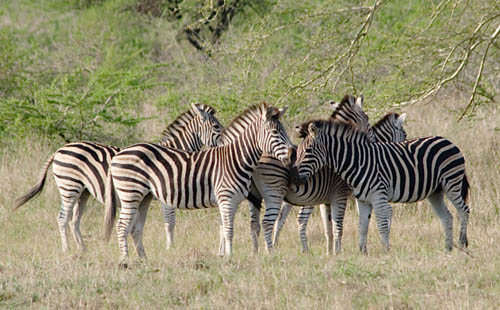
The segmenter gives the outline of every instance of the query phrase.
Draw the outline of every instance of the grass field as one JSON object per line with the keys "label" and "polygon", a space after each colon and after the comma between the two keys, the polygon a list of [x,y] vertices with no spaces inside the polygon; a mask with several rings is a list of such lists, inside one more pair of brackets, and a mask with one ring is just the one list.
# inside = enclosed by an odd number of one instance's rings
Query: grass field
{"label": "grass field", "polygon": [[[466,157],[468,173],[471,183],[469,237],[470,245],[466,252],[455,249],[450,253],[444,252],[444,236],[439,220],[425,202],[415,205],[395,205],[390,253],[383,252],[374,223],[369,227],[369,256],[361,255],[357,249],[357,214],[351,206],[347,211],[342,254],[335,256],[325,256],[325,244],[319,212],[313,213],[308,230],[311,251],[301,254],[296,225],[292,214],[282,232],[280,247],[272,254],[253,254],[249,232],[249,213],[244,202],[236,217],[234,256],[230,262],[217,257],[218,237],[217,210],[178,212],[175,249],[166,251],[165,237],[158,203],[153,203],[147,220],[144,241],[148,259],[140,262],[131,247],[132,269],[122,271],[117,267],[118,251],[116,237],[107,245],[102,240],[102,206],[91,201],[83,219],[82,230],[88,251],[78,254],[73,243],[68,255],[62,254],[56,220],[59,202],[52,175],[42,195],[16,212],[11,211],[13,200],[33,185],[44,162],[57,146],[27,138],[22,144],[5,145],[0,160],[2,177],[0,203],[0,308],[204,308],[261,308],[265,309],[292,308],[351,308],[496,309],[500,300],[500,215],[498,203],[500,199],[500,134],[498,109],[486,109],[478,113],[476,120],[457,123],[449,109],[455,103],[444,99],[440,103],[402,109],[409,114],[406,125],[410,137],[437,134],[448,137],[461,148]],[[455,239],[457,243],[457,223],[455,218]]]}
{"label": "grass field", "polygon": [[[386,1],[365,0],[345,1],[292,1],[278,0],[240,1],[246,6],[237,14],[215,44],[208,43],[208,52],[198,52],[183,36],[182,28],[208,14],[212,0],[1,0],[0,11],[0,309],[59,309],[172,308],[219,309],[223,308],[296,309],[499,309],[500,297],[500,111],[497,103],[500,90],[500,46],[493,36],[500,20],[498,0]],[[370,227],[367,256],[359,254],[357,243],[357,215],[351,202],[346,215],[342,254],[327,257],[319,212],[314,212],[308,227],[310,252],[301,254],[294,209],[281,235],[280,245],[273,254],[253,253],[247,204],[243,202],[236,216],[234,255],[230,261],[217,257],[219,234],[217,209],[177,213],[176,248],[166,251],[166,239],[158,203],[151,205],[143,239],[148,259],[140,262],[131,246],[132,269],[119,270],[117,237],[107,244],[103,243],[103,207],[91,200],[81,222],[87,252],[78,254],[72,239],[70,252],[63,255],[56,218],[59,210],[59,196],[50,171],[43,194],[13,213],[14,201],[34,185],[47,158],[66,141],[89,139],[122,146],[137,141],[157,141],[164,126],[196,100],[216,107],[219,120],[225,125],[248,106],[265,100],[280,107],[291,106],[282,121],[292,137],[292,126],[301,121],[330,114],[325,100],[339,100],[345,93],[365,95],[365,106],[372,122],[395,106],[398,112],[407,112],[408,137],[440,135],[451,139],[464,152],[471,189],[470,196],[469,249],[445,252],[442,225],[427,203],[394,206],[390,253],[383,252],[373,220]],[[182,19],[152,16],[138,12],[137,3],[180,3]],[[473,107],[461,122],[456,121],[467,105],[479,68],[483,69]],[[434,99],[419,100],[413,105],[398,105],[418,98],[434,87],[440,88]],[[457,244],[457,219],[454,240]]]}

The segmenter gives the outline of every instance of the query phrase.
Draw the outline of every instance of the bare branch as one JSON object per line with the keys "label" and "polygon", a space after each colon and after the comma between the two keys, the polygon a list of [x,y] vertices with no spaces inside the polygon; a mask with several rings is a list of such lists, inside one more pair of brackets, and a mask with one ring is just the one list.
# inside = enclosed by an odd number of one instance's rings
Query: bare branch
{"label": "bare branch", "polygon": [[88,123],[92,124],[92,126],[95,126],[96,123],[100,115],[99,115],[107,106],[111,101],[114,96],[120,92],[120,89],[116,89],[105,101],[104,103],[96,113],[95,112],[96,116]]}
{"label": "bare branch", "polygon": [[[491,22],[496,18],[500,17],[500,12],[483,20],[477,25],[475,29],[469,37],[455,45],[450,52],[443,63],[441,73],[443,72],[450,59],[452,55],[460,45],[467,41],[469,41],[471,45],[470,45],[460,63],[454,72],[449,76],[445,78],[441,78],[436,84],[425,91],[419,94],[417,98],[397,104],[397,106],[401,106],[410,105],[420,101],[423,101],[434,95],[446,84],[451,81],[455,79],[458,75],[464,68],[468,62],[472,53],[484,40],[480,39],[474,42],[478,34],[483,27]],[[493,38],[488,45],[488,48],[494,40]]]}
{"label": "bare branch", "polygon": [[477,88],[481,78],[484,66],[487,56],[489,48],[496,39],[498,36],[500,32],[500,25],[499,25],[491,36],[485,49],[481,62],[480,67],[477,74],[475,83],[472,92],[471,97],[465,109],[461,115],[458,119],[459,122],[463,117],[464,117],[468,110],[470,108],[474,101],[475,96],[477,92]]}
{"label": "bare branch", "polygon": [[[361,42],[366,35],[370,27],[375,12],[378,7],[382,4],[383,0],[375,0],[374,5],[371,7],[367,17],[355,36],[347,50],[333,63],[331,64],[325,69],[311,79],[307,81],[291,87],[282,95],[278,98],[277,103],[279,103],[292,92],[295,91],[296,92],[309,86],[317,81],[322,77],[327,76],[325,82],[319,87],[325,87],[329,80],[331,76],[337,69],[342,63],[347,58],[347,66],[349,66],[352,59],[357,53],[359,49]],[[339,79],[343,74],[346,71],[347,67],[345,67],[338,76],[336,81],[334,87],[335,88]]]}

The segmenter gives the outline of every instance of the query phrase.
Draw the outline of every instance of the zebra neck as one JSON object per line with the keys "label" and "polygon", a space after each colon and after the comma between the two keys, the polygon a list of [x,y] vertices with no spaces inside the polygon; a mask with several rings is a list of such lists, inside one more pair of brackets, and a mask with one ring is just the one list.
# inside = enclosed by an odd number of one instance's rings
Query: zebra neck
{"label": "zebra neck", "polygon": [[390,130],[387,128],[382,127],[384,126],[380,126],[376,127],[372,127],[373,136],[374,136],[376,142],[389,142],[392,140],[390,136]]}
{"label": "zebra neck", "polygon": [[233,167],[240,171],[245,171],[251,174],[258,164],[263,153],[258,140],[258,128],[257,124],[252,124],[243,132],[230,143],[219,148],[224,149],[224,159],[230,167]]}
{"label": "zebra neck", "polygon": [[171,148],[178,149],[190,152],[193,152],[201,150],[202,146],[200,139],[195,136],[190,137],[190,140],[188,137],[174,136],[170,136],[167,140],[163,141],[162,141],[161,145]]}
{"label": "zebra neck", "polygon": [[370,175],[370,171],[374,170],[376,165],[373,154],[373,148],[374,144],[367,142],[367,140],[361,140],[347,141],[343,139],[339,139],[333,143],[328,155],[329,164],[332,168],[334,172],[341,176],[342,179],[346,181],[347,184],[353,188],[357,188],[362,183],[365,176]]}

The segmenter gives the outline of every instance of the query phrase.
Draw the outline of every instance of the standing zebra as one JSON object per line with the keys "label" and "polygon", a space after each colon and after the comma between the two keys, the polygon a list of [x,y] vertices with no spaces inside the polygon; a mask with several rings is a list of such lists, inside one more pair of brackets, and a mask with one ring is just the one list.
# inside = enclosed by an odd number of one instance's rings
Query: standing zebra
{"label": "standing zebra", "polygon": [[[335,251],[338,255],[341,249],[341,244],[343,232],[343,221],[348,198],[352,195],[351,190],[345,182],[338,174],[334,173],[327,167],[323,167],[304,184],[297,185],[292,184],[281,210],[276,225],[274,240],[274,244],[277,244],[279,235],[288,214],[292,206],[292,204],[302,206],[297,216],[297,222],[299,226],[299,233],[303,251],[308,251],[306,231],[308,220],[315,207],[309,207],[309,205],[320,204],[320,211],[324,227],[325,236],[327,241],[327,254],[331,254],[333,247],[333,240],[335,240]],[[406,140],[406,133],[403,127],[406,114],[388,113],[374,125],[370,127],[367,133],[371,142],[400,142]],[[302,139],[307,136],[305,127],[298,127],[299,134]],[[325,188],[329,189],[328,197],[321,197],[321,191]]]}
{"label": "standing zebra", "polygon": [[[49,166],[53,163],[53,172],[56,183],[61,196],[61,208],[57,218],[61,237],[63,251],[67,251],[69,247],[67,237],[67,227],[69,220],[72,232],[79,250],[85,250],[80,230],[80,221],[90,194],[100,203],[104,203],[105,193],[105,182],[109,165],[113,156],[119,152],[119,148],[92,142],[85,141],[66,144],[53,153],[44,166],[39,182],[26,194],[17,200],[15,209],[20,207],[41,192],[44,186]],[[198,151],[205,145],[212,147],[217,145],[223,128],[215,117],[215,109],[206,105],[192,103],[191,109],[177,117],[163,132],[160,144],[169,147],[182,149],[188,151]]]}
{"label": "standing zebra", "polygon": [[[274,243],[277,243],[278,237],[286,216],[291,208],[291,204],[302,206],[306,206],[322,204],[321,209],[327,241],[327,254],[332,251],[333,243],[332,220],[335,228],[335,247],[337,254],[340,250],[343,227],[343,220],[347,201],[351,194],[349,187],[339,176],[326,168],[321,170],[301,185],[289,184],[289,170],[274,158],[267,156],[262,158],[261,162],[254,172],[253,178],[256,185],[252,192],[252,199],[250,203],[252,237],[255,251],[258,251],[259,218],[260,214],[259,207],[263,196],[266,203],[266,214],[263,221],[267,248],[269,249],[271,242],[271,234],[278,212],[279,218],[275,232]],[[388,114],[372,127],[369,126],[368,116],[362,111],[363,97],[346,96],[338,103],[330,102],[333,112],[330,118],[333,119],[351,122],[370,137],[370,141],[391,141],[398,142],[406,139],[406,134],[403,128],[403,124],[406,114],[399,115],[395,113]],[[312,212],[312,207],[302,207],[298,215],[300,237],[303,251],[307,251],[306,227],[309,216]],[[301,138],[305,137],[306,131],[298,125],[297,129]],[[323,204],[332,204],[333,208],[328,207]],[[281,205],[284,199],[285,203]]]}
{"label": "standing zebra", "polygon": [[385,248],[389,250],[389,236],[392,217],[392,208],[388,202],[415,202],[427,198],[440,219],[445,230],[445,248],[451,251],[453,244],[453,219],[443,199],[444,193],[456,208],[460,224],[459,242],[461,247],[467,247],[467,225],[470,211],[467,202],[469,185],[465,172],[465,160],[458,147],[445,138],[434,136],[410,140],[398,143],[370,143],[366,134],[357,130],[349,123],[319,120],[308,123],[308,135],[299,146],[297,152],[297,160],[295,165],[299,179],[304,180],[326,165],[334,172],[339,174],[353,190],[354,196],[358,199],[359,223],[359,244],[361,252],[367,252],[366,240],[372,207],[375,213],[380,237]]}
{"label": "standing zebra", "polygon": [[[164,210],[179,208],[188,209],[219,207],[222,223],[221,233],[225,242],[225,255],[232,255],[233,222],[237,206],[248,193],[252,174],[263,152],[272,154],[288,165],[288,151],[291,145],[285,130],[278,118],[285,112],[264,103],[249,108],[233,121],[225,131],[241,133],[231,143],[204,151],[189,153],[152,144],[142,143],[124,149],[112,159],[107,185],[111,189],[106,200],[106,238],[109,238],[114,221],[116,205],[115,200],[115,190],[122,206],[116,226],[122,264],[128,259],[127,237],[131,221],[137,217],[136,224],[143,227],[150,200],[153,196],[167,206]],[[145,256],[142,240],[142,236],[133,236],[139,257]],[[165,219],[168,212],[164,212]]]}

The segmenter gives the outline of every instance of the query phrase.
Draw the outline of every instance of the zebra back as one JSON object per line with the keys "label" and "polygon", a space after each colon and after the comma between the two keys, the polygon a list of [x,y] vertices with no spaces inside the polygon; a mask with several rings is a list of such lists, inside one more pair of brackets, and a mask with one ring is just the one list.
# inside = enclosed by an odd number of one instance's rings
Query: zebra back
{"label": "zebra back", "polygon": [[64,204],[71,204],[85,189],[100,202],[104,204],[105,188],[105,180],[111,158],[121,150],[117,147],[89,141],[82,141],[67,144],[57,150],[55,153],[52,170]]}
{"label": "zebra back", "polygon": [[[309,134],[298,147],[296,165],[298,169],[299,178],[308,177],[325,165],[332,167],[354,190],[354,194],[358,197],[366,197],[375,188],[379,186],[387,188],[389,201],[400,202],[414,202],[425,198],[438,188],[445,187],[449,184],[463,184],[465,177],[465,161],[458,147],[448,140],[437,136],[409,140],[398,143],[370,143],[366,134],[357,130],[351,124],[339,122],[319,120],[309,124]],[[348,151],[353,148],[352,144],[355,144],[355,152]]]}
{"label": "zebra back", "polygon": [[191,103],[191,109],[181,114],[161,133],[161,138],[160,145],[172,148],[184,150],[189,152],[193,152],[201,150],[203,146],[216,147],[219,143],[223,128],[215,116],[216,111],[213,107],[199,103],[195,104]]}
{"label": "zebra back", "polygon": [[[260,105],[255,105],[248,108],[244,111],[238,116],[232,120],[228,126],[222,130],[221,137],[221,145],[226,145],[232,143],[237,140],[240,136],[249,126],[255,122],[259,121],[263,116],[261,115],[269,115],[274,112],[274,118],[279,119],[286,111],[289,107],[279,108],[275,108],[268,105],[268,104],[264,102]],[[279,121],[278,128],[281,132],[286,132],[284,128]],[[257,113],[255,112],[259,110],[256,108],[265,109]],[[289,141],[288,137],[284,138]]]}

